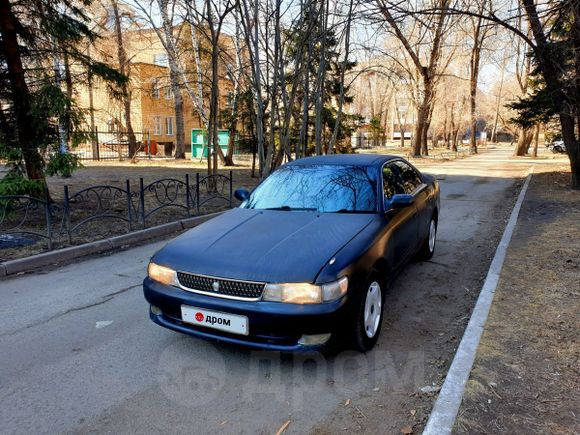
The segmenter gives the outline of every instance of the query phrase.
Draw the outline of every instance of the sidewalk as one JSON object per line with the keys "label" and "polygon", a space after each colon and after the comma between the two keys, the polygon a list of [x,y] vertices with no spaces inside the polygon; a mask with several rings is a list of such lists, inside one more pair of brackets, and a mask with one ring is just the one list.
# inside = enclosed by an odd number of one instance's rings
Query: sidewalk
{"label": "sidewalk", "polygon": [[461,434],[533,433],[558,434],[580,433],[580,377],[578,332],[580,328],[580,194],[569,189],[569,173],[561,174],[550,172],[557,168],[538,166],[525,199],[506,259],[455,426],[454,433]]}

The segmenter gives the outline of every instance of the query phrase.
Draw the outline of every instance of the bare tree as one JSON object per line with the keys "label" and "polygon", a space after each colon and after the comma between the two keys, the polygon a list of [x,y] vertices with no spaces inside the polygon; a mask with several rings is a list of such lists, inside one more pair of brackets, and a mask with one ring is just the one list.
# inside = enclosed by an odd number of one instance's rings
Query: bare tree
{"label": "bare tree", "polygon": [[175,159],[185,159],[185,135],[184,104],[182,92],[184,81],[184,71],[179,61],[180,55],[178,48],[183,28],[182,26],[174,26],[174,12],[176,5],[175,0],[155,0],[155,5],[161,19],[161,28],[156,23],[155,17],[151,10],[154,0],[150,0],[149,8],[145,8],[145,3],[141,2],[136,2],[137,6],[145,16],[153,28],[167,55],[167,65],[169,69],[169,84],[174,105],[174,113],[176,125],[176,136]]}
{"label": "bare tree", "polygon": [[328,146],[328,153],[332,154],[335,143],[337,138],[342,115],[345,96],[345,77],[350,51],[350,40],[351,26],[353,18],[353,9],[354,1],[350,0],[347,13],[344,42],[344,58],[340,66],[340,86],[338,106],[334,127],[331,139]]}
{"label": "bare tree", "polygon": [[225,157],[219,145],[218,133],[220,89],[220,61],[222,54],[222,29],[227,18],[238,5],[236,0],[217,1],[211,0],[203,0],[200,5],[194,0],[187,0],[188,15],[199,25],[195,28],[204,38],[209,45],[210,70],[211,70],[209,85],[210,91],[208,126],[208,174],[217,173],[218,161],[218,156],[225,162]]}
{"label": "bare tree", "polygon": [[504,85],[506,66],[507,60],[507,56],[505,53],[502,59],[502,63],[500,69],[500,78],[499,87],[496,98],[494,120],[491,135],[491,142],[496,144],[497,140],[497,134],[501,103],[502,101],[502,94]]}
{"label": "bare tree", "polygon": [[262,79],[260,65],[260,48],[259,29],[260,23],[259,4],[258,0],[240,0],[239,5],[241,21],[244,32],[244,36],[250,59],[251,69],[251,79],[255,108],[255,119],[257,143],[259,162],[259,174],[261,178],[264,174],[264,162],[265,158],[264,151],[264,107],[262,93]]}
{"label": "bare tree", "polygon": [[[417,156],[428,154],[427,141],[427,136],[430,124],[430,117],[432,113],[436,89],[437,79],[446,65],[442,58],[444,37],[448,16],[446,12],[451,0],[435,0],[436,6],[440,12],[432,16],[428,16],[430,23],[422,23],[424,33],[433,33],[427,50],[421,50],[424,44],[414,44],[410,35],[406,35],[400,22],[393,14],[393,10],[400,10],[400,8],[385,0],[376,0],[377,5],[386,22],[407,53],[415,67],[421,82],[419,91],[421,99],[417,107],[417,115],[413,140],[413,154]],[[408,11],[403,11],[402,17],[409,15]]]}
{"label": "bare tree", "polygon": [[[117,48],[117,56],[120,73],[130,78],[130,65],[125,48],[123,35],[122,18],[117,0],[110,0],[111,3],[112,17],[114,21],[114,31]],[[122,84],[123,98],[123,103],[125,126],[128,137],[128,147],[129,155],[134,158],[137,152],[137,144],[131,120],[131,90],[129,84],[125,82]]]}
{"label": "bare tree", "polygon": [[[493,27],[481,17],[471,17],[472,25],[472,32],[473,44],[471,49],[470,64],[470,120],[471,124],[470,139],[470,146],[471,152],[477,153],[477,140],[476,136],[477,124],[477,116],[476,112],[477,102],[477,94],[479,78],[481,55],[484,44]],[[488,0],[479,0],[480,4],[478,10],[482,13]]]}

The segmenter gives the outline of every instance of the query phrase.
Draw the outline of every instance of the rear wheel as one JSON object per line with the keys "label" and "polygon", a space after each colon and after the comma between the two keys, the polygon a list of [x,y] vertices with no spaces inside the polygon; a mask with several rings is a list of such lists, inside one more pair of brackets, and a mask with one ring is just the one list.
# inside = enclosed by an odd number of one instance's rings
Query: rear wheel
{"label": "rear wheel", "polygon": [[428,260],[432,258],[434,254],[436,242],[437,222],[434,216],[433,216],[430,221],[428,229],[428,232],[418,253],[417,256],[420,260]]}
{"label": "rear wheel", "polygon": [[371,279],[367,282],[364,292],[361,298],[356,312],[354,321],[353,342],[355,348],[361,352],[366,352],[372,349],[376,343],[380,334],[381,324],[382,324],[383,292],[380,284],[377,280]]}

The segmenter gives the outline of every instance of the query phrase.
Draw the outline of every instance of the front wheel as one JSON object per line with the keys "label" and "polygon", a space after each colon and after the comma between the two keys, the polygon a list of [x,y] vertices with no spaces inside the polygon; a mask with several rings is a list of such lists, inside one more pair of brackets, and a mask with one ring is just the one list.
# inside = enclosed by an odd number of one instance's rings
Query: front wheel
{"label": "front wheel", "polygon": [[378,281],[370,279],[367,285],[365,291],[361,298],[355,317],[355,322],[353,334],[353,343],[356,349],[363,353],[372,349],[376,343],[380,334],[380,330],[382,321],[383,296],[381,286]]}
{"label": "front wheel", "polygon": [[435,249],[437,228],[437,223],[434,217],[432,217],[429,224],[428,233],[417,255],[420,260],[428,260],[432,258],[434,254]]}

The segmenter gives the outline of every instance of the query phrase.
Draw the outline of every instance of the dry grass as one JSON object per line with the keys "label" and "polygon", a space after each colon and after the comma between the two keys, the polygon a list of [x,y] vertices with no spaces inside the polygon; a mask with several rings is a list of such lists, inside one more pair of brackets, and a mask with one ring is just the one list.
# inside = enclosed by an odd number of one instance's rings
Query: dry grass
{"label": "dry grass", "polygon": [[545,172],[534,175],[508,253],[499,284],[465,394],[455,432],[460,434],[493,433],[529,433],[564,434],[579,433],[580,375],[578,333],[580,329],[580,229],[580,193],[569,189],[569,175],[562,166],[562,172]]}

